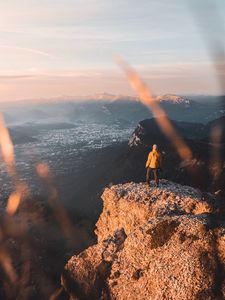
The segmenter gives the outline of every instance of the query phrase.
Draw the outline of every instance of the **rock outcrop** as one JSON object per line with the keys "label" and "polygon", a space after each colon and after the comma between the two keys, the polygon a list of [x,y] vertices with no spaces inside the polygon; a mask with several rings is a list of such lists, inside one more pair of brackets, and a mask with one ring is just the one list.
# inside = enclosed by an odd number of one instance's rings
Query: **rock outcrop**
{"label": "rock outcrop", "polygon": [[173,183],[162,179],[159,188],[149,187],[143,183],[131,183],[116,185],[105,189],[102,197],[104,204],[103,211],[96,225],[96,232],[99,242],[78,255],[71,258],[66,265],[62,278],[62,284],[71,299],[111,299],[170,300],[207,300],[223,299],[225,292],[224,270],[225,262],[225,225],[215,217],[219,209],[216,199],[212,196],[190,187]]}
{"label": "rock outcrop", "polygon": [[[152,145],[152,141],[157,140],[160,144],[167,140],[167,139],[161,130],[157,122],[157,118],[152,118],[150,119],[146,119],[139,122],[132,135],[128,143],[131,148],[143,145],[149,146]],[[180,135],[181,136],[186,139],[201,140],[208,137],[210,135],[210,131],[211,125],[217,122],[216,120],[205,125],[195,122],[196,123],[190,122],[178,121],[170,119],[173,126]],[[218,123],[219,121],[221,119],[218,119]]]}

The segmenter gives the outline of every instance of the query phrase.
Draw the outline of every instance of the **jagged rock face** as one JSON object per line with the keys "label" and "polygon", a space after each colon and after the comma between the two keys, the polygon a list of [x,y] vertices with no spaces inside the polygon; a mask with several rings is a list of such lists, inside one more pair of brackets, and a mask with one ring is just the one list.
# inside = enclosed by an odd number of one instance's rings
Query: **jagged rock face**
{"label": "jagged rock face", "polygon": [[[117,258],[112,265],[111,272],[108,282],[111,287],[112,298],[117,299],[213,299],[214,279],[213,274],[215,274],[216,268],[215,256],[213,255],[214,249],[210,234],[206,232],[203,222],[206,220],[200,220],[185,216],[168,218],[153,219],[140,229],[135,230],[125,241],[124,250],[119,253]],[[119,272],[120,276],[116,279],[115,274]]]}
{"label": "jagged rock face", "polygon": [[[170,120],[173,126],[176,130],[182,137],[186,139],[190,139],[198,141],[205,140],[205,142],[215,143],[219,143],[224,144],[225,142],[225,116],[221,117],[208,123],[205,125],[198,123],[186,122],[180,121]],[[132,135],[128,143],[130,147],[135,147],[141,145],[145,145],[150,146],[153,140],[159,141],[160,144],[167,140],[165,136],[162,132],[155,118],[146,119],[139,122]],[[163,118],[163,116],[160,117]]]}
{"label": "jagged rock face", "polygon": [[[158,142],[162,143],[168,140],[162,132],[155,118],[150,119],[146,119],[139,122],[130,139],[128,143],[130,147],[134,147],[140,145],[147,145],[147,146],[151,145],[152,140],[156,140]],[[183,138],[188,139],[196,139],[196,140],[205,138],[209,136],[210,128],[210,123],[215,124],[212,122],[207,124],[206,126],[202,124],[198,123],[184,122],[180,121],[170,120],[173,126],[176,130]],[[163,118],[163,116],[160,117]]]}
{"label": "jagged rock face", "polygon": [[200,214],[212,212],[213,208],[210,204],[210,197],[208,196],[208,202],[204,200],[205,194],[202,194],[200,191],[188,186],[183,186],[179,184],[173,183],[166,180],[160,180],[160,187],[152,189],[144,183],[130,183],[122,185],[122,184],[106,188],[102,196],[104,204],[104,209],[96,225],[96,233],[99,241],[104,240],[109,235],[119,228],[124,228],[126,234],[129,234],[139,226],[153,217],[158,217],[166,215]]}
{"label": "jagged rock face", "polygon": [[79,255],[71,258],[67,264],[62,279],[62,284],[72,299],[112,299],[119,300],[132,299],[187,300],[206,299],[210,300],[221,299],[225,296],[224,268],[225,264],[225,230],[223,224],[216,221],[212,216],[218,209],[214,198],[208,194],[204,194],[199,191],[189,187],[162,180],[160,186],[156,189],[153,184],[151,188],[144,184],[131,183],[117,185],[106,189],[102,196],[104,204],[103,211],[97,224],[96,233],[98,237],[98,244],[87,249]]}
{"label": "jagged rock face", "polygon": [[[153,144],[157,144],[159,149],[163,155],[163,161],[164,177],[182,183],[194,186],[204,190],[214,192],[219,190],[223,193],[225,193],[225,117],[222,117],[205,125],[194,123],[171,121],[174,127],[177,131],[185,140],[193,154],[193,159],[189,160],[181,161],[175,149],[171,143],[161,131],[155,119],[147,119],[140,122],[133,133],[128,143],[130,150],[127,160],[130,164],[135,165],[136,171],[134,168],[133,172],[141,173],[144,166],[137,163],[143,161],[143,156],[147,157],[147,152],[151,152]],[[135,152],[135,161],[131,158]]]}

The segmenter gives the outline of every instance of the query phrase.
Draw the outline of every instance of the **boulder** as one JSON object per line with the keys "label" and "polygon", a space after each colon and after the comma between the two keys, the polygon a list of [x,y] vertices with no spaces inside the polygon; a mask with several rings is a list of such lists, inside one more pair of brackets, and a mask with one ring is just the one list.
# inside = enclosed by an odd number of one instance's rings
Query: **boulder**
{"label": "boulder", "polygon": [[208,300],[223,299],[225,292],[224,270],[225,262],[225,227],[222,220],[218,221],[215,216],[219,208],[214,197],[193,188],[173,183],[163,179],[157,189],[151,181],[151,188],[143,183],[133,183],[121,184],[106,188],[102,196],[104,206],[103,211],[96,225],[96,231],[98,243],[78,255],[71,258],[66,265],[62,278],[62,284],[71,299],[108,299],[123,300],[127,299],[154,300]]}

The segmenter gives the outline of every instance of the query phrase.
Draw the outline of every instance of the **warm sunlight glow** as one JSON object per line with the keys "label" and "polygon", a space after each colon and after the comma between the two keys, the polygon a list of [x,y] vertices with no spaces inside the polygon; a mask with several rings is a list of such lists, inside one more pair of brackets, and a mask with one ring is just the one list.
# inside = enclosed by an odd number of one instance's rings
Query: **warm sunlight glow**
{"label": "warm sunlight glow", "polygon": [[15,284],[17,280],[17,276],[12,264],[12,262],[10,257],[3,249],[0,253],[0,261],[1,265],[3,268],[8,277],[11,282],[11,283]]}
{"label": "warm sunlight glow", "polygon": [[119,64],[126,74],[129,81],[131,85],[138,93],[140,97],[141,102],[150,109],[156,118],[158,124],[162,131],[165,135],[172,143],[175,147],[178,153],[182,160],[188,160],[192,159],[192,153],[190,149],[185,142],[181,136],[179,136],[175,129],[172,125],[165,112],[160,106],[153,98],[150,91],[138,75],[137,72],[121,59],[117,59],[118,64]]}
{"label": "warm sunlight glow", "polygon": [[50,175],[49,168],[47,164],[43,163],[39,163],[36,167],[37,172],[40,177],[44,179],[47,179]]}
{"label": "warm sunlight glow", "polygon": [[216,178],[221,174],[222,170],[222,163],[221,150],[221,146],[222,128],[218,125],[212,128],[210,136],[211,148],[211,160],[209,166],[209,170],[210,170],[213,177]]}
{"label": "warm sunlight glow", "polygon": [[6,166],[7,170],[11,175],[14,173],[15,173],[15,168],[14,151],[12,142],[10,137],[9,132],[5,125],[3,116],[4,115],[0,114],[0,145],[1,149],[2,157]]}
{"label": "warm sunlight glow", "polygon": [[10,215],[14,215],[18,208],[21,200],[21,196],[22,196],[21,192],[15,191],[17,192],[13,192],[10,196],[8,200],[7,206],[6,208],[6,212]]}

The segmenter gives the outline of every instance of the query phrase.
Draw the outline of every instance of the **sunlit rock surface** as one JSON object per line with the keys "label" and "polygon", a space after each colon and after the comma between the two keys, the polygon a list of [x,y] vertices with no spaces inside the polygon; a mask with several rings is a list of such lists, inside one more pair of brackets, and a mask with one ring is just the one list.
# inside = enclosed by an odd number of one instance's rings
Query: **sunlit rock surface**
{"label": "sunlit rock surface", "polygon": [[62,284],[72,299],[164,299],[185,300],[222,299],[225,295],[224,273],[225,257],[225,228],[223,223],[214,217],[219,208],[214,198],[209,194],[203,193],[193,188],[162,180],[157,189],[152,181],[150,189],[145,183],[131,183],[116,185],[105,189],[102,197],[104,204],[103,211],[96,225],[96,232],[98,239],[98,244],[87,249],[79,255],[71,258],[67,264],[62,277]]}

